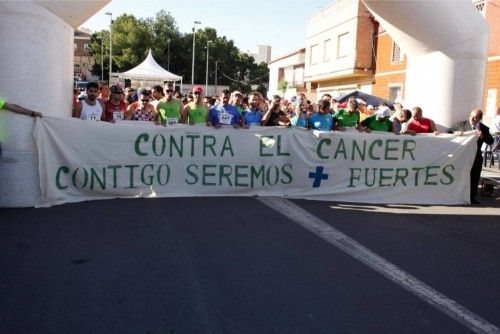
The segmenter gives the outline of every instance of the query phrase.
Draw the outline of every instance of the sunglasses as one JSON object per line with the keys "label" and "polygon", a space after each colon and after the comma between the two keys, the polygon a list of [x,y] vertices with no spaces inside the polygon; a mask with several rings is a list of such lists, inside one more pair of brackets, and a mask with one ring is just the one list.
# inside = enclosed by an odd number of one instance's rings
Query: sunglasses
{"label": "sunglasses", "polygon": [[172,90],[166,90],[166,93],[170,93],[174,91]]}
{"label": "sunglasses", "polygon": [[201,95],[201,92],[195,92],[192,94],[197,95]]}
{"label": "sunglasses", "polygon": [[141,99],[142,102],[149,102],[149,99]]}

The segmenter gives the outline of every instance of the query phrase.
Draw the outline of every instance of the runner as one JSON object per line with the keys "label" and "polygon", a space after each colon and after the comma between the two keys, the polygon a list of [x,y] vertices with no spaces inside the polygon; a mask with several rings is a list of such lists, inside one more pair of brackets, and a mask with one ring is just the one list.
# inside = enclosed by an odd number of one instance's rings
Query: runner
{"label": "runner", "polygon": [[123,91],[120,86],[115,85],[110,88],[110,92],[111,96],[109,100],[104,103],[105,117],[105,121],[113,123],[118,120],[124,120],[126,115],[127,108],[127,104],[123,101],[122,97]]}
{"label": "runner", "polygon": [[104,104],[98,100],[97,96],[99,87],[97,83],[93,82],[89,82],[87,85],[86,92],[87,97],[83,100],[78,102],[75,111],[75,116],[83,120],[101,121],[105,121],[104,114]]}
{"label": "runner", "polygon": [[128,109],[127,120],[142,121],[150,121],[155,122],[158,120],[158,116],[153,106],[149,104],[151,92],[147,90],[144,90],[140,92],[139,101],[138,101],[130,105]]}
{"label": "runner", "polygon": [[310,128],[314,130],[325,131],[332,131],[334,128],[334,123],[333,116],[330,112],[330,103],[327,99],[319,101],[319,111],[312,114],[309,119],[309,124]]}
{"label": "runner", "polygon": [[239,127],[240,118],[240,114],[236,108],[232,105],[228,104],[231,95],[230,91],[226,89],[220,93],[220,103],[212,107],[209,112],[208,119],[208,125],[216,128],[220,128],[223,126],[231,126],[235,128]]}
{"label": "runner", "polygon": [[196,86],[193,93],[194,97],[194,101],[186,105],[183,110],[182,117],[182,122],[192,125],[198,124],[202,124],[206,125],[207,123],[208,110],[205,104],[203,103],[204,99],[202,96],[203,90],[201,86]]}
{"label": "runner", "polygon": [[354,129],[358,129],[360,120],[360,114],[358,110],[358,103],[355,99],[350,99],[347,104],[347,109],[339,109],[337,113],[335,113],[334,118],[335,130],[344,131],[348,128]]}
{"label": "runner", "polygon": [[251,92],[248,97],[248,101],[249,107],[243,112],[242,117],[242,126],[245,128],[249,128],[253,126],[261,126],[262,116],[262,112],[258,109],[259,103],[259,95],[255,92]]}
{"label": "runner", "polygon": [[160,123],[165,126],[169,126],[180,123],[181,118],[181,108],[182,110],[181,102],[173,98],[174,90],[170,83],[165,91],[166,95],[165,98],[160,101],[157,106],[156,109]]}

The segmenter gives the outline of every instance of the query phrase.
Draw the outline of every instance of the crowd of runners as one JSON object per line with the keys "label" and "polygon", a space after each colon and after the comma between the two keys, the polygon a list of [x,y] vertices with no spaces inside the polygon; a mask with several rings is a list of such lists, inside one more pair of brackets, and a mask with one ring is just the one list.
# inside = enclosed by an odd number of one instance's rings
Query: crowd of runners
{"label": "crowd of runners", "polygon": [[367,132],[376,131],[392,132],[398,134],[432,133],[437,130],[432,119],[422,117],[422,108],[416,107],[411,110],[405,109],[399,104],[394,105],[395,110],[391,110],[385,103],[375,106],[367,105],[365,101],[354,97],[341,104],[326,93],[318,102],[310,102],[303,93],[286,100],[276,95],[269,99],[265,98],[260,92],[252,92],[246,95],[238,91],[222,90],[218,96],[204,96],[202,86],[196,86],[184,96],[175,91],[173,84],[167,82],[164,86],[158,85],[145,89],[122,88],[118,85],[109,86],[106,84],[88,83],[85,93],[74,90],[73,116],[85,120],[115,122],[124,120],[153,122],[160,125],[169,126],[181,123],[193,125],[204,125],[218,128],[228,126],[236,128],[248,128],[254,126],[292,126],[323,131],[343,131],[350,129]]}

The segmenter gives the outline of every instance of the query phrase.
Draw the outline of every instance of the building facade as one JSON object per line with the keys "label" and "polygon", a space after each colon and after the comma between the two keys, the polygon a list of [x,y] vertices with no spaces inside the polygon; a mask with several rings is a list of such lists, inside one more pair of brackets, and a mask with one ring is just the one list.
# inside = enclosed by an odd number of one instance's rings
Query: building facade
{"label": "building facade", "polygon": [[263,62],[268,64],[271,60],[271,53],[272,47],[268,45],[257,45],[258,52],[256,53],[249,53],[250,55],[254,57],[256,63],[259,64]]}
{"label": "building facade", "polygon": [[[360,0],[336,0],[331,5],[307,19],[307,28],[305,53],[302,58],[295,52],[276,59],[269,63],[270,72],[270,94],[281,94],[277,85],[282,80],[296,83],[295,69],[303,66],[303,89],[310,100],[316,100],[326,93],[336,97],[355,90],[359,90],[396,102],[404,103],[407,60],[405,53],[386,31],[373,17],[369,11]],[[494,117],[496,109],[500,106],[500,0],[470,0],[487,21],[490,29],[488,57],[483,101],[478,102],[485,112],[485,122],[487,123]]]}
{"label": "building facade", "polygon": [[290,97],[302,93],[307,93],[304,78],[305,59],[306,55],[306,48],[297,50],[269,62],[268,65],[270,71],[269,76],[268,98],[274,95],[278,95],[286,97]]}
{"label": "building facade", "polygon": [[91,72],[94,61],[90,54],[91,30],[80,28],[74,31],[74,80],[84,80],[89,81],[99,79],[92,76]]}
{"label": "building facade", "polygon": [[370,94],[374,71],[374,53],[375,45],[374,40],[377,24],[372,18],[371,14],[360,0],[337,0],[307,20],[305,67],[305,80],[309,92],[315,94],[317,99],[326,92],[336,97],[357,89]]}

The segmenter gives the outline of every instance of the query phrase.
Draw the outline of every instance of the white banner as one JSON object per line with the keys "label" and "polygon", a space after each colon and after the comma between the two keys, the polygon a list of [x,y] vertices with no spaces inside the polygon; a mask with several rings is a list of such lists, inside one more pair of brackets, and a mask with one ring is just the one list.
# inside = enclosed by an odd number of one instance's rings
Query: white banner
{"label": "white banner", "polygon": [[38,147],[41,196],[36,206],[42,207],[65,203],[96,199],[142,197],[241,196],[279,196],[320,200],[390,204],[464,204],[469,202],[469,175],[476,149],[476,140],[472,137],[459,137],[445,134],[439,135],[398,136],[387,133],[369,133],[347,132],[321,133],[297,128],[255,127],[250,129],[214,128],[183,125],[165,127],[131,121],[115,124],[45,116],[37,119],[34,136]]}

